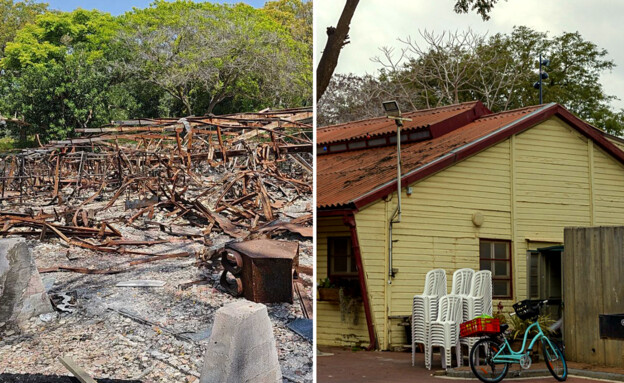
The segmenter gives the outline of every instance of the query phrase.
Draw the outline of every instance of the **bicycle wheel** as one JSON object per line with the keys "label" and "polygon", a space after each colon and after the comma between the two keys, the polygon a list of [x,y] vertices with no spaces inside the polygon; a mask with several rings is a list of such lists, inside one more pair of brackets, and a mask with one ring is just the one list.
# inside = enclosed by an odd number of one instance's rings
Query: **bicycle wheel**
{"label": "bicycle wheel", "polygon": [[563,353],[557,345],[552,341],[542,339],[542,346],[544,358],[546,365],[548,369],[555,379],[561,381],[565,381],[567,378],[567,364],[564,357]]}
{"label": "bicycle wheel", "polygon": [[492,360],[494,356],[498,353],[502,346],[494,340],[489,338],[485,338],[480,340],[474,345],[470,351],[470,357],[469,361],[472,372],[478,379],[485,383],[496,383],[501,381],[506,375],[509,367],[509,363],[494,363]]}

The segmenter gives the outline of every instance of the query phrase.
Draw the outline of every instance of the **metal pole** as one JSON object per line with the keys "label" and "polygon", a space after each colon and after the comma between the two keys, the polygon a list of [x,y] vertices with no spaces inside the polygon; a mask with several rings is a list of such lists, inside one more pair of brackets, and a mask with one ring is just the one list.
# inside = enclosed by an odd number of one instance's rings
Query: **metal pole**
{"label": "metal pole", "polygon": [[401,127],[403,127],[403,122],[400,118],[395,120],[397,128],[397,198],[398,196],[397,206],[389,222],[389,269],[388,273],[389,277],[388,284],[392,284],[392,279],[395,275],[393,265],[393,242],[392,232],[394,223],[400,223],[401,221],[401,147]]}
{"label": "metal pole", "polygon": [[542,56],[540,52],[539,59],[539,103],[540,105],[543,104],[542,84]]}

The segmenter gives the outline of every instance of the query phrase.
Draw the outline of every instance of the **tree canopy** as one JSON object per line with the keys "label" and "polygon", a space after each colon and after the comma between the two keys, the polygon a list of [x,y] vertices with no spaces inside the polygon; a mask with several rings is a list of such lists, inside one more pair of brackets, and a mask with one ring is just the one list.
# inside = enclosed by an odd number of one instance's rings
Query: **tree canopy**
{"label": "tree canopy", "polygon": [[544,102],[558,102],[585,120],[606,131],[616,134],[622,132],[623,111],[612,111],[610,103],[615,97],[605,92],[600,81],[601,74],[615,67],[615,63],[608,58],[608,52],[589,41],[584,40],[578,32],[567,32],[551,37],[546,33],[538,32],[526,27],[515,27],[510,34],[497,34],[489,37],[477,35],[471,31],[439,34],[425,31],[421,32],[423,43],[417,44],[413,38],[402,39],[402,49],[381,48],[382,55],[372,59],[380,64],[380,72],[374,76],[340,75],[334,79],[319,104],[319,122],[329,124],[381,114],[381,101],[388,98],[396,98],[405,110],[422,109],[468,101],[479,100],[494,112],[539,104],[539,94],[533,86],[538,79],[539,54],[551,61],[545,69],[549,76],[543,83]]}
{"label": "tree canopy", "polygon": [[312,96],[311,61],[311,3],[298,0],[283,0],[267,3],[266,8],[257,9],[244,4],[228,5],[183,0],[173,1],[157,0],[147,8],[133,10],[115,18],[107,13],[79,9],[72,12],[45,11],[45,7],[32,9],[33,16],[8,37],[0,65],[0,114],[17,117],[29,123],[30,130],[19,129],[22,140],[37,132],[43,140],[72,136],[74,129],[102,125],[115,119],[238,112],[271,107],[293,107],[310,105]]}
{"label": "tree canopy", "polygon": [[[349,43],[349,33],[351,20],[359,3],[359,0],[346,0],[346,1],[336,27],[327,27],[326,31],[327,35],[327,41],[316,71],[317,75],[316,80],[316,100],[319,101],[325,92],[329,84],[335,69],[337,65],[339,56],[343,47]],[[467,13],[471,10],[476,12],[485,20],[489,20],[489,15],[498,0],[455,0],[454,11],[457,13]]]}
{"label": "tree canopy", "polygon": [[28,0],[16,2],[12,0],[0,0],[0,24],[3,28],[0,28],[0,58],[3,57],[5,48],[7,43],[13,40],[18,30],[22,28],[25,25],[32,22],[37,15],[44,13],[48,5],[44,3],[37,3],[33,0]]}

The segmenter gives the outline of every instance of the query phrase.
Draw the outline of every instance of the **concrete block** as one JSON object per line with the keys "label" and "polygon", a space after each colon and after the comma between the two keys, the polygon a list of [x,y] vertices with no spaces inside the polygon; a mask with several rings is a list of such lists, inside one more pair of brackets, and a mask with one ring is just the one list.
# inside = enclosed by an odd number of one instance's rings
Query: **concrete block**
{"label": "concrete block", "polygon": [[274,383],[283,381],[279,364],[276,345],[271,322],[265,305],[242,300],[222,307],[216,313],[215,320],[204,358],[204,363],[201,375],[200,383]]}
{"label": "concrete block", "polygon": [[0,322],[20,322],[41,314],[54,311],[44,287],[39,273],[25,241],[23,238],[5,238],[0,240]]}

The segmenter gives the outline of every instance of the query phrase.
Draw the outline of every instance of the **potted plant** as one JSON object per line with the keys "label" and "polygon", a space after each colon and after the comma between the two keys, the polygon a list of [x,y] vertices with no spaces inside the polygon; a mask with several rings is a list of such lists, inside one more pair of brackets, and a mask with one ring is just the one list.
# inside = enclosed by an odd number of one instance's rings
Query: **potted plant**
{"label": "potted plant", "polygon": [[357,325],[359,320],[359,315],[361,298],[359,294],[355,294],[354,290],[347,288],[343,286],[339,290],[339,300],[341,315],[341,322],[347,322],[348,317],[352,317],[351,322],[353,325]]}
{"label": "potted plant", "polygon": [[335,302],[339,302],[339,288],[335,284],[334,285],[328,277],[319,281],[318,288],[317,300],[320,301]]}
{"label": "potted plant", "polygon": [[[534,322],[530,320],[523,320],[515,316],[510,316],[508,323],[512,329],[509,338],[510,344],[513,350],[517,351],[521,348],[525,333],[527,329]],[[549,335],[553,332],[549,328],[555,321],[548,315],[540,315],[538,318],[538,323],[545,335]],[[535,362],[539,361],[539,344],[537,344],[538,349],[534,349],[532,354],[534,363]],[[527,338],[526,348],[529,345],[532,338],[537,332],[536,330],[532,329]]]}

